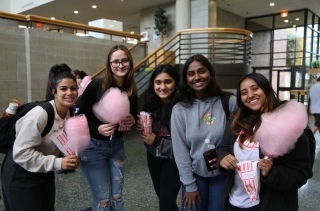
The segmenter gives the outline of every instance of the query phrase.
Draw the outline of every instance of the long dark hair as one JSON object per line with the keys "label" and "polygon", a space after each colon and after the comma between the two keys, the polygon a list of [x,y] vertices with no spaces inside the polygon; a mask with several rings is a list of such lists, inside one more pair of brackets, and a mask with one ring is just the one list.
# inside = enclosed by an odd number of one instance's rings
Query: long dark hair
{"label": "long dark hair", "polygon": [[189,67],[189,66],[193,61],[197,61],[199,62],[209,70],[211,78],[210,83],[206,90],[209,96],[218,96],[222,95],[222,90],[216,79],[216,75],[214,69],[212,65],[207,58],[200,54],[196,54],[188,58],[188,59],[185,63],[182,72],[182,79],[180,83],[178,95],[177,93],[177,101],[187,101],[191,105],[195,97],[194,90],[190,88],[188,84],[187,83],[187,71]]}
{"label": "long dark hair", "polygon": [[[145,94],[145,98],[144,102],[146,110],[146,111],[151,113],[152,117],[155,122],[160,120],[161,116],[160,112],[161,110],[161,98],[155,93],[154,86],[154,81],[157,76],[162,73],[166,73],[171,77],[174,79],[176,87],[178,87],[179,82],[180,78],[178,71],[172,66],[168,64],[165,64],[158,66],[153,72],[149,80],[149,84],[147,90]],[[174,104],[172,99],[170,103],[165,113],[165,122],[168,129],[169,131],[170,120],[172,109],[174,105]],[[172,98],[173,99],[174,95],[176,91],[173,94]]]}
{"label": "long dark hair", "polygon": [[132,56],[130,52],[125,46],[121,45],[115,45],[115,46],[111,48],[107,57],[106,66],[106,73],[102,80],[102,87],[103,91],[107,91],[110,87],[115,87],[117,86],[115,82],[113,77],[113,73],[111,68],[110,59],[112,55],[115,51],[120,50],[124,51],[128,58],[130,62],[130,69],[126,77],[126,79],[123,85],[124,91],[126,91],[127,92],[129,97],[135,96],[137,94],[137,90],[136,85],[134,79],[134,71],[133,60]]}
{"label": "long dark hair", "polygon": [[51,84],[53,76],[58,74],[59,73],[63,72],[67,72],[71,73],[71,68],[66,64],[57,64],[53,66],[52,66],[49,72],[49,74],[47,83],[46,94],[46,100],[52,100],[54,99],[54,95],[52,93],[52,88]]}
{"label": "long dark hair", "polygon": [[76,84],[77,84],[76,79],[76,78],[72,73],[67,71],[61,72],[57,71],[53,71],[53,75],[51,81],[51,90],[52,94],[56,93],[57,91],[57,86],[61,81],[62,80],[66,78],[72,79],[75,83]]}
{"label": "long dark hair", "polygon": [[[235,135],[239,135],[240,131],[238,130],[241,129],[244,131],[244,134],[240,136],[240,145],[242,145],[244,141],[250,138],[250,136],[252,141],[254,136],[256,131],[257,131],[261,124],[261,115],[264,113],[273,111],[282,104],[276,93],[274,91],[270,83],[267,78],[262,75],[258,73],[251,73],[243,76],[240,80],[237,87],[237,100],[238,108],[234,115],[234,119],[231,125],[231,130]],[[258,112],[255,112],[245,106],[241,100],[241,93],[240,86],[243,81],[248,78],[253,79],[262,90],[266,96],[266,100],[265,103]],[[255,130],[253,131],[254,126]]]}

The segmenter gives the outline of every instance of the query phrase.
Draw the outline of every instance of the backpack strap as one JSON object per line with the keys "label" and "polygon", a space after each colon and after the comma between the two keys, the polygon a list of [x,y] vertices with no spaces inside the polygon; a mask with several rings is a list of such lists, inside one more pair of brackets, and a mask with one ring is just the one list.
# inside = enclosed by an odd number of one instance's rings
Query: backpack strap
{"label": "backpack strap", "polygon": [[230,117],[229,105],[229,101],[231,94],[230,92],[223,92],[221,96],[221,100],[222,106],[224,110],[225,114],[227,118],[228,121]]}
{"label": "backpack strap", "polygon": [[51,130],[53,126],[55,118],[54,110],[53,105],[48,102],[44,102],[46,103],[42,103],[38,105],[41,107],[47,112],[48,116],[47,124],[43,131],[41,135],[43,137],[47,135]]}

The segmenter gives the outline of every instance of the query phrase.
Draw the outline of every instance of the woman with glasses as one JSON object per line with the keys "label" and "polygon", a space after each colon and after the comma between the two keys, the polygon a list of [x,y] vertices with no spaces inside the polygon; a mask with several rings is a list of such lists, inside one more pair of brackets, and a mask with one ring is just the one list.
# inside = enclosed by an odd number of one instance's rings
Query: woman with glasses
{"label": "woman with glasses", "polygon": [[123,132],[118,130],[119,125],[111,123],[103,123],[93,114],[92,109],[93,105],[100,100],[103,94],[111,87],[116,87],[128,93],[130,104],[130,112],[123,121],[125,125],[130,127],[135,124],[135,120],[133,116],[137,116],[137,92],[134,80],[133,60],[131,54],[125,46],[117,45],[110,49],[107,59],[106,70],[104,77],[100,79],[95,79],[91,81],[83,93],[80,105],[79,113],[85,114],[87,118],[91,137],[90,144],[83,153],[80,159],[80,166],[90,186],[93,197],[92,210],[95,211],[103,210],[114,211],[122,211],[124,208],[124,201],[122,195],[124,180],[125,153],[124,146]]}

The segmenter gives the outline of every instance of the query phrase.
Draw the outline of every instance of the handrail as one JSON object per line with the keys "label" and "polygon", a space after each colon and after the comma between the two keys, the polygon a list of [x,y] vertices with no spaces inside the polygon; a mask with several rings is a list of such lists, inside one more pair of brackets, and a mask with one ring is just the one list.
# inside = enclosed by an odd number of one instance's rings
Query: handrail
{"label": "handrail", "polygon": [[138,42],[129,48],[127,49],[130,51],[134,49],[136,47],[141,44],[146,45],[147,45],[147,42],[143,42],[139,41]]}
{"label": "handrail", "polygon": [[25,15],[17,14],[9,13],[1,11],[0,12],[0,16],[1,18],[5,18],[19,21],[27,21],[27,17]]}
{"label": "handrail", "polygon": [[35,22],[39,22],[52,25],[61,26],[88,31],[97,32],[107,34],[124,37],[132,38],[140,40],[144,36],[136,34],[132,34],[128,32],[124,32],[120,31],[101,28],[99,27],[91,26],[83,24],[71,22],[57,19],[53,20],[50,18],[40,16],[32,15],[28,15],[14,14],[1,11],[0,12],[0,17],[6,18],[19,21]]}
{"label": "handrail", "polygon": [[168,44],[172,41],[181,34],[179,33],[178,33],[175,35],[170,39],[162,45],[155,51],[151,54],[146,57],[137,64],[134,66],[134,70],[135,70],[150,58],[155,55],[156,55],[156,53],[162,49]]}
{"label": "handrail", "polygon": [[178,33],[183,34],[201,33],[226,33],[241,34],[249,36],[249,38],[251,38],[252,40],[253,35],[254,34],[250,31],[242,29],[232,28],[217,27],[213,28],[201,28],[189,29],[179,30]]}

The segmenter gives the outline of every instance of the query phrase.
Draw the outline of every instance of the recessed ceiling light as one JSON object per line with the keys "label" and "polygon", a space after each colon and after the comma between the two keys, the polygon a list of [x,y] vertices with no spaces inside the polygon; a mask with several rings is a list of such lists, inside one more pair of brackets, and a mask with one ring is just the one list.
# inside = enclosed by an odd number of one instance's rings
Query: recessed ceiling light
{"label": "recessed ceiling light", "polygon": [[286,23],[290,21],[286,20],[284,20],[285,23],[286,21]]}
{"label": "recessed ceiling light", "polygon": [[294,19],[297,21],[299,21],[299,18]]}
{"label": "recessed ceiling light", "polygon": [[79,13],[77,12],[79,11],[74,11],[75,14]]}
{"label": "recessed ceiling light", "polygon": [[55,20],[55,17],[51,17],[52,20]]}
{"label": "recessed ceiling light", "polygon": [[97,8],[97,6],[96,5],[92,5],[92,8]]}
{"label": "recessed ceiling light", "polygon": [[274,6],[275,4],[274,3],[270,3],[270,6]]}
{"label": "recessed ceiling light", "polygon": [[134,34],[134,32],[132,31],[129,33]]}
{"label": "recessed ceiling light", "polygon": [[117,22],[115,19],[114,22]]}
{"label": "recessed ceiling light", "polygon": [[109,25],[109,27],[113,27],[115,25]]}
{"label": "recessed ceiling light", "polygon": [[296,25],[293,25],[293,28],[296,28]]}

